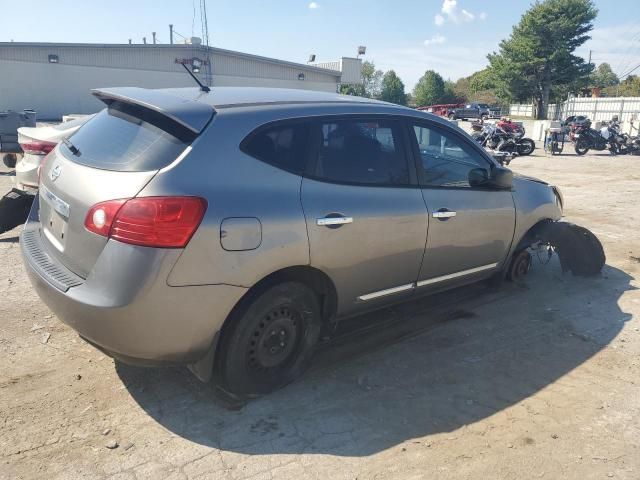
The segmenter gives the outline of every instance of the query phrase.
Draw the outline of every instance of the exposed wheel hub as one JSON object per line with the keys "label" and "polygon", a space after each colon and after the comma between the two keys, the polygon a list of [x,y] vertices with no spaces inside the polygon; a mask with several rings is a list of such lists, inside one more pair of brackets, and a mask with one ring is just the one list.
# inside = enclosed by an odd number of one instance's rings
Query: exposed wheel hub
{"label": "exposed wheel hub", "polygon": [[281,308],[267,315],[260,323],[253,334],[248,353],[249,367],[260,370],[274,368],[283,365],[290,357],[297,345],[300,334],[300,323],[296,313],[287,308]]}

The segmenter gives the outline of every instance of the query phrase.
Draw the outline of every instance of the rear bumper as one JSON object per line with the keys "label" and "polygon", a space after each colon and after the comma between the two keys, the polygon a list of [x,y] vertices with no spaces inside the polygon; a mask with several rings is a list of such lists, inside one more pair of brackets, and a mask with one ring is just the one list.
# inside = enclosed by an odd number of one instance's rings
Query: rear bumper
{"label": "rear bumper", "polygon": [[[194,363],[206,354],[228,314],[247,289],[228,285],[211,285],[180,287],[168,287],[166,280],[171,269],[181,252],[177,250],[145,248],[109,241],[87,278],[81,279],[68,270],[51,255],[40,238],[40,223],[30,217],[21,236],[22,256],[30,279],[38,294],[58,318],[78,332],[85,339],[110,355],[129,363],[152,365],[161,363],[182,364]],[[31,212],[37,212],[37,204]]]}
{"label": "rear bumper", "polygon": [[44,156],[28,154],[25,154],[16,164],[16,178],[15,176],[16,187],[21,189],[34,188],[38,189],[38,169]]}

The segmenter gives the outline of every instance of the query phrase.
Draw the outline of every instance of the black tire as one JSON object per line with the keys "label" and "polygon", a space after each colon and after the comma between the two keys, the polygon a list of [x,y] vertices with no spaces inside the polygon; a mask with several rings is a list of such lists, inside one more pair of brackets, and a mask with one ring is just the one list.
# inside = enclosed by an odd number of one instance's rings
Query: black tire
{"label": "black tire", "polygon": [[3,157],[3,162],[7,168],[15,168],[17,161],[17,156],[14,154],[5,154]]}
{"label": "black tire", "polygon": [[541,232],[541,239],[552,246],[555,250],[559,257],[563,271],[569,271],[578,276],[592,276],[600,273],[606,261],[606,257],[601,242],[592,232],[585,228],[568,222],[549,222]]}
{"label": "black tire", "polygon": [[516,282],[521,281],[527,274],[531,268],[532,260],[531,256],[527,249],[523,249],[513,255],[506,274],[507,281]]}
{"label": "black tire", "polygon": [[222,388],[231,393],[244,398],[267,394],[284,386],[302,375],[310,363],[320,332],[321,322],[318,296],[310,289],[301,283],[293,282],[284,282],[270,287],[255,296],[244,308],[240,308],[229,321],[232,322],[223,331],[217,356],[216,367]]}
{"label": "black tire", "polygon": [[481,115],[481,117],[480,117],[483,122],[487,120],[489,117],[486,115]]}
{"label": "black tire", "polygon": [[448,115],[448,119],[452,121],[456,119],[455,114],[451,113]]}
{"label": "black tire", "polygon": [[582,138],[579,138],[575,145],[575,151],[578,155],[582,156],[588,152],[590,148],[589,143],[587,140],[583,140]]}
{"label": "black tire", "polygon": [[524,156],[530,155],[535,149],[535,143],[532,139],[526,138],[522,138],[519,142],[517,146],[517,150],[519,155]]}

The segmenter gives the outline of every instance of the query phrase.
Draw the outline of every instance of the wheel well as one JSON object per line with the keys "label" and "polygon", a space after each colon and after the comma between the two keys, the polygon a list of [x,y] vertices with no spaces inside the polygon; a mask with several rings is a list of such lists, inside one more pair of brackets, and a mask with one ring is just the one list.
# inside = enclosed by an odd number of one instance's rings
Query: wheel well
{"label": "wheel well", "polygon": [[333,318],[337,310],[337,292],[332,280],[322,271],[313,267],[307,266],[294,266],[279,270],[268,275],[253,285],[237,304],[227,320],[232,317],[234,312],[248,305],[256,297],[270,287],[276,284],[291,281],[300,282],[312,290],[318,295],[320,304],[322,309],[322,318],[323,322],[327,322]]}
{"label": "wheel well", "polygon": [[532,244],[542,231],[549,223],[554,221],[551,219],[545,219],[538,222],[531,227],[522,237],[513,251],[515,253],[524,248]]}

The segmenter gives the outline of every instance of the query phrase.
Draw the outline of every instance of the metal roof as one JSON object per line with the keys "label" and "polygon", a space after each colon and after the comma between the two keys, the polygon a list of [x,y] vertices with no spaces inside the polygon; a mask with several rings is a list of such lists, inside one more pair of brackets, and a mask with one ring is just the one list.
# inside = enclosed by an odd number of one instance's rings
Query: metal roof
{"label": "metal roof", "polygon": [[209,93],[201,92],[199,88],[174,88],[155,90],[149,90],[207,104],[219,109],[243,106],[276,104],[297,103],[368,103],[387,104],[374,99],[310,90],[260,87],[217,87],[213,86]]}
{"label": "metal roof", "polygon": [[183,49],[196,50],[215,55],[215,54],[226,55],[266,63],[277,65],[293,67],[301,71],[313,72],[331,75],[337,77],[341,77],[341,72],[337,70],[283,60],[224,49],[216,47],[208,47],[203,45],[187,44],[110,44],[76,43],[40,42],[0,42],[0,48],[60,48],[76,48],[81,49],[92,48],[119,49],[123,48],[135,50],[162,49]]}
{"label": "metal roof", "polygon": [[375,105],[402,108],[407,108],[366,98],[315,91],[292,89],[252,87],[212,87],[210,92],[204,92],[197,88],[148,89],[133,87],[113,88],[95,89],[91,92],[108,105],[113,101],[120,101],[141,106],[165,115],[196,133],[203,129],[217,109],[222,109],[249,106],[292,105],[308,104]]}

